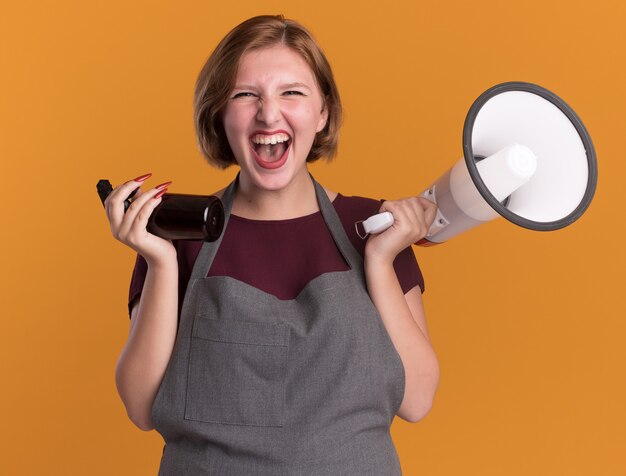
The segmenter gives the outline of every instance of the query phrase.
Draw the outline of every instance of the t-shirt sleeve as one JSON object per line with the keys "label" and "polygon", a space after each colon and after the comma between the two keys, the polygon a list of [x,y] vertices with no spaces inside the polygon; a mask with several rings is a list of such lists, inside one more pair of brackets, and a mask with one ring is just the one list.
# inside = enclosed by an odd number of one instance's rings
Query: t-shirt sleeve
{"label": "t-shirt sleeve", "polygon": [[[383,200],[376,200],[357,196],[347,197],[339,194],[333,202],[344,227],[349,238],[356,250],[364,257],[366,240],[358,236],[355,225],[357,223],[365,220],[378,212]],[[403,292],[405,294],[416,286],[419,286],[422,293],[426,290],[423,277],[411,246],[409,246],[399,253],[394,260],[394,268]]]}
{"label": "t-shirt sleeve", "polygon": [[[179,315],[182,308],[183,299],[185,295],[188,283],[190,279],[194,264],[202,246],[203,241],[191,240],[174,240],[173,243],[177,253],[179,281],[178,292],[179,292],[178,307]],[[129,315],[132,311],[132,308],[140,296],[143,289],[148,267],[145,260],[142,256],[137,255],[135,266],[133,270],[130,284],[128,301]]]}

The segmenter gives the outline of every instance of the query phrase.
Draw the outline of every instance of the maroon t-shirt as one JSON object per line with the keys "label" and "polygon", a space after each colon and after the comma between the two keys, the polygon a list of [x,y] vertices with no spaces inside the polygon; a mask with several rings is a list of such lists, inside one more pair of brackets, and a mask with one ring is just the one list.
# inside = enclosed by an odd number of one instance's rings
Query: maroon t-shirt
{"label": "maroon t-shirt", "polygon": [[[228,276],[246,283],[284,300],[294,299],[309,281],[326,272],[341,271],[350,269],[338,249],[320,211],[306,216],[284,220],[253,220],[231,215],[221,244],[207,276]],[[357,251],[363,256],[366,240],[361,239],[356,232],[355,223],[361,221],[378,212],[381,201],[360,197],[348,197],[338,194],[333,204],[348,237]],[[178,240],[173,242],[177,251],[179,270],[179,313],[194,264],[203,242],[199,241]],[[412,250],[410,246],[396,256],[393,266],[404,294],[417,285],[424,292],[424,280]],[[129,296],[129,310],[140,294],[145,280],[147,265],[144,259],[138,255],[131,282]]]}

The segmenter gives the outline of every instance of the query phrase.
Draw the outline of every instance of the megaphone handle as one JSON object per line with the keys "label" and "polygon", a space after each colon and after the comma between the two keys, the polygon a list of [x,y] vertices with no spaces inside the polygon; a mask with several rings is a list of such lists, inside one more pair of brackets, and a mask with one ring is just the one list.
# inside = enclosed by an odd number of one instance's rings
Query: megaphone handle
{"label": "megaphone handle", "polygon": [[389,212],[384,212],[377,214],[370,217],[366,220],[361,223],[366,234],[377,234],[382,232],[389,228],[394,222],[393,215]]}
{"label": "megaphone handle", "polygon": [[[383,212],[372,216],[362,222],[357,222],[355,225],[359,236],[364,239],[370,234],[377,234],[384,231],[394,224],[394,220],[393,215],[389,212]],[[448,220],[444,217],[439,208],[437,208],[437,215],[426,236],[430,236],[435,232],[449,224]],[[420,196],[425,198],[437,204],[436,194],[434,185],[430,188],[425,190]],[[361,223],[366,236],[361,236],[358,226]]]}
{"label": "megaphone handle", "polygon": [[[370,234],[379,234],[386,230],[393,225],[394,221],[393,215],[389,212],[384,212],[371,216],[364,221],[355,223],[357,235],[364,239]],[[449,224],[448,220],[444,217],[439,208],[437,208],[437,213],[434,221],[428,231],[425,238],[416,243],[420,245],[436,232],[443,228]],[[361,225],[364,232],[364,236],[359,229],[359,225]],[[425,196],[427,192],[421,195]]]}

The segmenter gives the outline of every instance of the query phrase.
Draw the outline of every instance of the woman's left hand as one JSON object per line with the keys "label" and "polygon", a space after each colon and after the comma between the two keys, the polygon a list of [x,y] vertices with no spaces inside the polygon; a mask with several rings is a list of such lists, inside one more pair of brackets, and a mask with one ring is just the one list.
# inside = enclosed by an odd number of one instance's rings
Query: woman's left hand
{"label": "woman's left hand", "polygon": [[365,255],[368,260],[374,260],[386,262],[392,262],[400,251],[424,238],[435,217],[437,208],[436,204],[422,197],[412,197],[404,199],[383,202],[378,213],[386,212],[392,213],[394,220],[393,225],[382,233],[369,236],[365,249]]}

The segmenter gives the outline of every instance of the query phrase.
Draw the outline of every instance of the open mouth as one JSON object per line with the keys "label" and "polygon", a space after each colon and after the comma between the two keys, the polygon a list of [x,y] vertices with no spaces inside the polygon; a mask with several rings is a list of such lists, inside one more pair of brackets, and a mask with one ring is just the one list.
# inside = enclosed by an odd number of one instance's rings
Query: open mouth
{"label": "open mouth", "polygon": [[269,169],[275,169],[281,167],[286,161],[288,157],[292,140],[287,134],[277,134],[273,136],[263,136],[259,135],[255,136],[251,139],[251,144],[255,159],[261,167]]}

